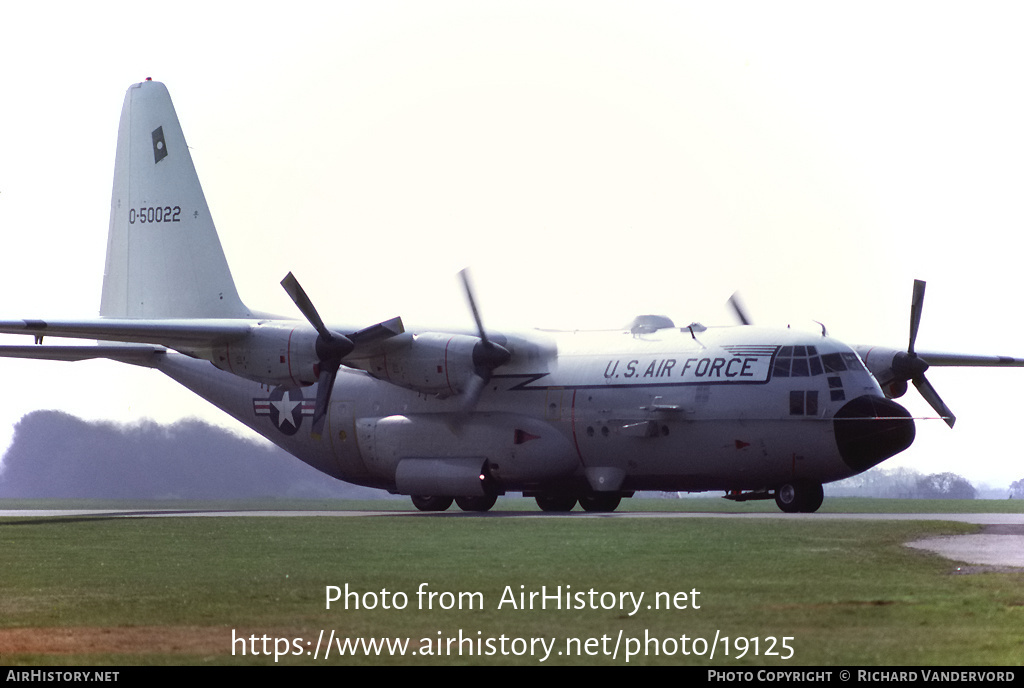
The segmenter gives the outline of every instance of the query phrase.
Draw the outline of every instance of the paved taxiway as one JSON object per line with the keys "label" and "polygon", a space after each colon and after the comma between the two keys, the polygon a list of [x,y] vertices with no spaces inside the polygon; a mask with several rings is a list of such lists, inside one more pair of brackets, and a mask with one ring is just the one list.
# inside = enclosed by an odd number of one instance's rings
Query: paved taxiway
{"label": "paved taxiway", "polygon": [[808,514],[673,512],[633,512],[552,514],[536,511],[495,511],[483,513],[468,513],[457,511],[434,513],[409,511],[275,511],[159,510],[0,510],[0,517],[50,518],[55,517],[73,518],[108,517],[116,518],[167,517],[298,517],[307,516],[338,517],[406,516],[425,518],[715,518],[750,519],[781,518],[785,519],[900,520],[933,520],[972,523],[985,526],[980,534],[932,538],[908,543],[909,547],[929,550],[955,561],[986,567],[1024,567],[1024,514],[1000,514],[988,513],[964,514]]}

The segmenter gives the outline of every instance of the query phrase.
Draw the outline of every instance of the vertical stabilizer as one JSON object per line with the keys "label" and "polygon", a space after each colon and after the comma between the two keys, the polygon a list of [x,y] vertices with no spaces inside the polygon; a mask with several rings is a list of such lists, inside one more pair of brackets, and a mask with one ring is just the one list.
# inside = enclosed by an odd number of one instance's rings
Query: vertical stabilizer
{"label": "vertical stabilizer", "polygon": [[135,318],[224,318],[245,317],[250,314],[237,293],[186,143],[167,89],[162,83],[146,80],[127,89],[119,125],[107,252],[100,315],[106,317]]}

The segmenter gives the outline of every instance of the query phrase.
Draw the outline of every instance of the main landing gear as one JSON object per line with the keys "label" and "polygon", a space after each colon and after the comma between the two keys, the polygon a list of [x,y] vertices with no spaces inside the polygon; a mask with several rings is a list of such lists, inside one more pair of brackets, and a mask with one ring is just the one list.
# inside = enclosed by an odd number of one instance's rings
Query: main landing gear
{"label": "main landing gear", "polygon": [[417,510],[428,512],[435,512],[446,511],[455,502],[461,510],[473,512],[486,512],[493,507],[497,498],[496,494],[478,497],[450,497],[415,495],[410,497]]}
{"label": "main landing gear", "polygon": [[564,513],[572,511],[577,502],[576,496],[557,495],[549,495],[538,495],[534,498],[541,510],[545,512],[560,513]]}
{"label": "main landing gear", "polygon": [[[597,493],[577,498],[575,495],[551,494],[535,495],[536,502],[542,511],[556,513],[572,511],[578,501],[586,512],[613,512],[619,505],[623,495],[619,493]],[[454,502],[461,510],[469,512],[485,512],[491,509],[496,501],[496,496],[492,495],[477,497],[449,497],[417,495],[411,497],[414,506],[420,511],[431,512],[447,511]]]}
{"label": "main landing gear", "polygon": [[497,495],[488,495],[480,497],[456,497],[454,501],[462,511],[483,512],[489,511],[496,503]]}
{"label": "main landing gear", "polygon": [[621,493],[597,493],[578,497],[573,495],[555,494],[541,494],[535,495],[535,500],[542,511],[554,513],[566,513],[572,511],[578,501],[583,510],[589,512],[606,513],[615,511],[619,505],[623,496]]}
{"label": "main landing gear", "polygon": [[419,511],[444,511],[448,509],[454,501],[452,497],[429,496],[421,495],[413,495],[411,498],[413,504]]}

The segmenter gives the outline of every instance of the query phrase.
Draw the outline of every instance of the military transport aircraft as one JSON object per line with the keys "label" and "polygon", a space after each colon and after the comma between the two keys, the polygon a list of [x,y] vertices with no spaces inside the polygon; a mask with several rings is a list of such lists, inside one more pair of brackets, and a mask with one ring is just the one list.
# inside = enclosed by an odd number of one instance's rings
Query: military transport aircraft
{"label": "military transport aircraft", "polygon": [[[487,511],[505,492],[521,492],[547,511],[570,511],[578,501],[586,511],[610,511],[636,490],[723,491],[733,500],[774,499],[784,512],[814,512],[823,500],[822,484],[856,475],[909,447],[915,436],[914,418],[895,401],[912,382],[939,416],[952,426],[954,417],[924,376],[928,366],[1022,366],[1022,359],[926,353],[914,350],[926,285],[916,281],[912,291],[910,340],[907,351],[846,345],[826,334],[756,327],[734,301],[742,325],[730,327],[678,326],[663,316],[640,316],[620,331],[501,333],[486,330],[466,274],[462,276],[476,330],[468,333],[439,331],[405,332],[400,318],[352,326],[325,323],[295,277],[289,273],[281,283],[305,320],[251,311],[239,298],[167,89],[148,79],[127,90],[119,127],[100,318],[77,320],[0,320],[0,333],[34,335],[35,345],[0,347],[1,356],[71,361],[104,358],[160,370],[316,469],[342,480],[410,496],[420,510],[445,510],[455,501],[464,511]],[[44,336],[98,339],[92,346],[43,346]]]}

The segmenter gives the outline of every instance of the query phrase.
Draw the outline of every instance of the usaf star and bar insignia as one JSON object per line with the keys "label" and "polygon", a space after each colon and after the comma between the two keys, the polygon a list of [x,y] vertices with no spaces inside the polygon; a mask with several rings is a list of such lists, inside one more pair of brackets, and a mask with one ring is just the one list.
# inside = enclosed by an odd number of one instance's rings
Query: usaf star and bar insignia
{"label": "usaf star and bar insignia", "polygon": [[313,417],[315,410],[315,399],[304,400],[300,389],[295,388],[287,389],[283,387],[277,387],[270,393],[269,398],[261,399],[253,399],[253,405],[255,416],[268,416],[276,428],[285,435],[294,435],[300,428],[304,416]]}

